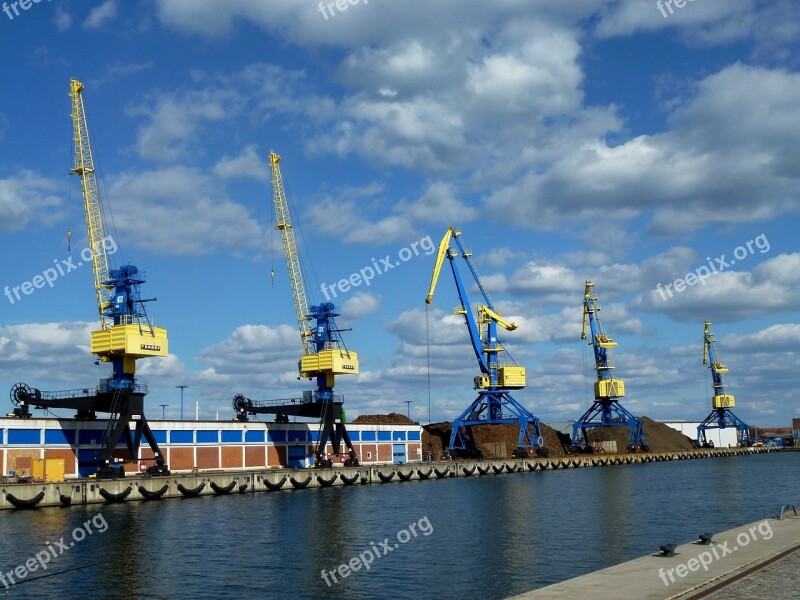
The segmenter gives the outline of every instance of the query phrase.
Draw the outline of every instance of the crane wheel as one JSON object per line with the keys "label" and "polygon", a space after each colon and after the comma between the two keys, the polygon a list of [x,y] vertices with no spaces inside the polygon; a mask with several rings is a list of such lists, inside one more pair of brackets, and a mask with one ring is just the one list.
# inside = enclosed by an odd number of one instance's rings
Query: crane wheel
{"label": "crane wheel", "polygon": [[11,389],[10,396],[11,403],[15,406],[19,406],[20,403],[26,401],[32,397],[33,393],[30,387],[26,383],[15,383]]}
{"label": "crane wheel", "polygon": [[238,394],[233,397],[232,406],[235,411],[240,414],[245,414],[247,411],[247,409],[252,407],[252,401],[241,394]]}

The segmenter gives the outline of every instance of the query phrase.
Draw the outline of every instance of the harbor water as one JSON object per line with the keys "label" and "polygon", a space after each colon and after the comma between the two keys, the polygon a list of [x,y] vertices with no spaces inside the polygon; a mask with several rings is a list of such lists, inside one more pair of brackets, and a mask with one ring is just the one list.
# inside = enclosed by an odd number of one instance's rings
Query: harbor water
{"label": "harbor water", "polygon": [[800,502],[800,453],[783,453],[591,468],[385,484],[104,505],[0,513],[0,565],[3,590],[8,598],[439,598],[504,598],[655,552],[662,543],[686,543],[704,532],[718,532],[774,515],[782,504]]}

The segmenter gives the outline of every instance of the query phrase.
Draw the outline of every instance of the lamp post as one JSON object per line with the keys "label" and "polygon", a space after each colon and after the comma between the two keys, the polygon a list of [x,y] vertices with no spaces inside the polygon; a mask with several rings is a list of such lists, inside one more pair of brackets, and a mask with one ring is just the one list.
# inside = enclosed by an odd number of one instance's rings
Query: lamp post
{"label": "lamp post", "polygon": [[187,385],[177,385],[176,388],[180,388],[181,392],[180,403],[180,419],[183,420],[184,416],[183,408],[184,404],[184,389],[188,387]]}
{"label": "lamp post", "polygon": [[403,401],[407,404],[407,415],[410,420],[410,404],[414,401],[410,400],[405,400],[407,401]]}
{"label": "lamp post", "polygon": [[160,404],[160,405],[162,408],[162,420],[165,420],[165,408],[169,405],[167,404]]}

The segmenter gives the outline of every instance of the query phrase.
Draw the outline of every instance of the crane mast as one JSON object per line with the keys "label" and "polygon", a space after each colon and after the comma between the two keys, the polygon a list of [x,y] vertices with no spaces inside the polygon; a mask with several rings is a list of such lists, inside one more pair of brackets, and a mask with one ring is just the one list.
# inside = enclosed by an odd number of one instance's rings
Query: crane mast
{"label": "crane mast", "polygon": [[717,357],[715,347],[717,341],[710,329],[711,321],[704,321],[704,343],[703,364],[708,366],[712,376],[713,395],[712,400],[712,411],[698,427],[698,435],[697,440],[698,444],[704,447],[711,447],[714,443],[707,440],[706,429],[723,429],[734,426],[737,430],[737,437],[738,443],[744,446],[749,445],[749,427],[730,410],[735,406],[735,400],[733,395],[726,392],[726,386],[722,375],[728,374],[728,369]]}
{"label": "crane mast", "polygon": [[[520,431],[515,456],[527,456],[528,448],[535,448],[540,455],[546,455],[541,434],[539,420],[510,395],[509,390],[524,388],[526,383],[525,368],[508,359],[506,351],[498,339],[497,326],[509,331],[517,330],[518,324],[506,320],[497,312],[471,260],[472,253],[464,247],[461,241],[461,231],[451,226],[447,230],[440,243],[429,289],[425,302],[431,304],[444,260],[448,258],[460,303],[452,313],[464,317],[473,349],[481,374],[474,378],[473,384],[479,395],[453,422],[449,449],[453,452],[458,451],[476,452],[471,426],[486,424],[519,423]],[[458,255],[464,259],[485,303],[477,306],[477,321],[473,314],[468,295],[456,263]],[[451,248],[450,243],[454,240],[458,250]]]}
{"label": "crane mast", "polygon": [[624,380],[613,378],[612,373],[614,366],[611,361],[609,350],[616,348],[618,344],[605,333],[599,316],[600,308],[598,298],[593,294],[593,282],[586,279],[585,284],[583,308],[583,322],[581,340],[587,340],[587,329],[591,335],[590,344],[593,348],[597,379],[594,384],[594,403],[573,425],[572,445],[578,450],[593,451],[588,439],[587,430],[594,427],[609,426],[629,426],[628,451],[647,451],[643,430],[642,422],[620,404],[618,399],[625,396]]}
{"label": "crane mast", "polygon": [[313,353],[308,326],[308,318],[309,308],[298,250],[287,199],[284,188],[282,175],[279,164],[281,157],[273,151],[269,153],[269,164],[271,168],[274,194],[274,203],[276,215],[276,229],[280,231],[284,253],[286,258],[290,284],[294,301],[297,322],[306,354]]}
{"label": "crane mast", "polygon": [[326,444],[330,441],[333,455],[340,455],[340,443],[344,442],[348,450],[344,465],[349,466],[358,466],[358,461],[344,422],[343,396],[334,394],[335,375],[359,374],[358,353],[349,350],[344,343],[335,321],[340,314],[334,304],[329,302],[309,306],[302,270],[280,166],[281,157],[274,152],[270,152],[269,163],[272,173],[276,227],[281,233],[298,327],[304,351],[298,365],[300,378],[316,379],[316,390],[305,393],[301,403],[294,400],[254,401],[240,394],[233,397],[233,407],[240,420],[247,420],[249,414],[275,414],[277,422],[288,422],[288,416],[300,416],[319,419],[320,425],[317,448],[315,452],[316,467],[332,467],[332,460],[325,455]]}
{"label": "crane mast", "polygon": [[108,413],[106,428],[101,439],[102,449],[95,458],[87,464],[78,463],[81,469],[96,468],[97,477],[115,476],[125,469],[121,461],[113,456],[119,442],[124,440],[129,454],[127,460],[137,462],[142,436],[146,439],[153,452],[155,463],[149,470],[152,474],[169,474],[169,470],[144,415],[144,399],[148,388],[135,381],[135,364],[138,359],[153,356],[168,356],[167,330],[152,325],[144,308],[146,301],[140,296],[140,285],[145,283],[137,268],[130,264],[114,269],[109,269],[107,242],[83,98],[84,84],[74,79],[70,81],[71,112],[74,148],[74,162],[71,172],[80,176],[89,245],[92,255],[92,266],[100,329],[91,332],[90,350],[100,361],[112,364],[111,376],[102,380],[94,390],[85,389],[45,392],[20,382],[11,388],[11,401],[15,406],[14,415],[20,418],[30,418],[30,407],[43,409],[62,408],[76,410],[75,419],[95,420],[98,412]]}

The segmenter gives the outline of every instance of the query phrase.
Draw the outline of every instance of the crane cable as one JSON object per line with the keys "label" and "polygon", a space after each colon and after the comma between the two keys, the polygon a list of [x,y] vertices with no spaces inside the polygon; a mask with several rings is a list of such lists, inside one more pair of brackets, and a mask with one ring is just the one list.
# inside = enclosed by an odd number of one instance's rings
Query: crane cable
{"label": "crane cable", "polygon": [[[104,202],[108,212],[114,236],[114,244],[121,257],[121,262],[124,262],[124,255],[122,252],[122,247],[116,225],[109,197],[103,172],[102,166],[98,165],[101,180],[104,192],[104,196],[100,199],[105,201]],[[113,265],[121,264],[114,259]],[[103,244],[105,244],[105,240],[103,240]]]}
{"label": "crane cable", "polygon": [[275,211],[270,209],[270,226],[271,230],[269,244],[269,249],[271,269],[270,276],[271,274],[271,285],[274,289],[275,273],[274,257],[275,229],[276,231],[275,222]]}
{"label": "crane cable", "polygon": [[[291,175],[287,177],[282,177],[284,185],[287,205],[292,216],[292,221],[299,233],[305,250],[306,262],[311,270],[317,289],[321,289],[308,246],[306,237],[303,232],[302,223],[293,201],[294,195],[290,185]],[[304,285],[309,303],[310,304],[316,304],[316,297],[312,289],[308,285],[308,279],[306,275],[305,270],[301,269],[301,273],[304,281]],[[288,172],[285,167],[283,170],[288,176]]]}
{"label": "crane cable", "polygon": [[584,390],[585,408],[588,409],[589,407],[589,389],[587,361],[587,344],[582,344],[583,340],[579,340],[582,346],[582,360],[583,364],[584,384]]}
{"label": "crane cable", "polygon": [[68,252],[71,252],[71,239],[72,235],[71,228],[72,198],[72,179],[68,174],[68,187],[69,191],[68,198],[68,207],[67,212],[68,228],[67,235],[68,249],[67,247]]}

